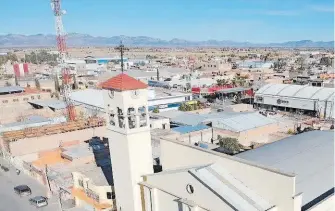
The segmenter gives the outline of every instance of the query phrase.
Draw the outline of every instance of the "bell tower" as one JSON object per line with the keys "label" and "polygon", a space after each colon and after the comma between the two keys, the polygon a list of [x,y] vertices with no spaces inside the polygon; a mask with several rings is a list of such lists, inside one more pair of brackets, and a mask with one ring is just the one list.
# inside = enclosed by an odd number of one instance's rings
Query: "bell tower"
{"label": "bell tower", "polygon": [[153,166],[151,142],[150,127],[148,111],[148,96],[147,85],[123,73],[122,73],[102,83],[103,93],[106,112],[108,114],[107,129],[113,174],[117,210],[124,211],[142,211],[141,194],[138,183],[142,181],[142,175],[153,173]]}

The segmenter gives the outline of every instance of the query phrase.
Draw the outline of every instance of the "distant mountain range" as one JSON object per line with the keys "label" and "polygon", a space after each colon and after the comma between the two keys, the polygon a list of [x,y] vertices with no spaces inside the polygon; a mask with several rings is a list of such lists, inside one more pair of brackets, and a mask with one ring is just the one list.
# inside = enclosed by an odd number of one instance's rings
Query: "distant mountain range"
{"label": "distant mountain range", "polygon": [[[261,44],[246,42],[238,42],[226,40],[218,41],[219,40],[196,41],[191,41],[180,39],[165,40],[144,36],[138,36],[134,37],[126,36],[100,37],[102,36],[96,37],[85,34],[72,33],[67,35],[67,42],[69,46],[114,46],[119,44],[121,39],[125,45],[143,47],[274,47],[297,48],[334,48],[334,41],[327,42],[306,40],[285,42],[281,43],[267,43]],[[41,34],[31,35],[8,34],[6,35],[0,35],[0,48],[19,47],[44,47],[55,46],[56,43],[55,39],[55,35],[45,35]]]}

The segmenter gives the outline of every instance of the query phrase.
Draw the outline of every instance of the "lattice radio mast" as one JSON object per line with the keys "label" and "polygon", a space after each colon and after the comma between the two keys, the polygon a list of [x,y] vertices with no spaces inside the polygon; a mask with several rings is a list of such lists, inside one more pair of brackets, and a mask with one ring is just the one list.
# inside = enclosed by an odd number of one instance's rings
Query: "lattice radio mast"
{"label": "lattice radio mast", "polygon": [[51,6],[54,13],[55,18],[56,32],[57,47],[59,52],[60,58],[60,65],[62,72],[62,80],[63,84],[62,89],[63,98],[66,105],[67,112],[68,118],[71,121],[75,120],[76,116],[75,110],[74,103],[70,98],[72,89],[70,82],[71,82],[71,77],[70,70],[68,66],[65,62],[65,60],[67,56],[67,51],[66,40],[64,30],[63,28],[62,17],[65,13],[65,11],[61,9],[61,0],[51,0]]}

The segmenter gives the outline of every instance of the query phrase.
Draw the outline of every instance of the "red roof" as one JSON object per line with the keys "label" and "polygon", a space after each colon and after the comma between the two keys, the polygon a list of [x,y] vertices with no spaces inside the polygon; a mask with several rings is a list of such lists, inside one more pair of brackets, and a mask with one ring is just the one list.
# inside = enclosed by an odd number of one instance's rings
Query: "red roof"
{"label": "red roof", "polygon": [[129,90],[144,89],[148,87],[148,85],[136,79],[131,77],[124,73],[122,73],[100,84],[100,86],[104,89],[113,89],[122,91]]}

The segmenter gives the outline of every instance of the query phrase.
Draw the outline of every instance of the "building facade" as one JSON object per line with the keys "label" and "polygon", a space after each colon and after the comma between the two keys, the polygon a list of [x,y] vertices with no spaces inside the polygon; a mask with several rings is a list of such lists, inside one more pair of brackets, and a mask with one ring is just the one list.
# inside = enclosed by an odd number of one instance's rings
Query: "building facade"
{"label": "building facade", "polygon": [[142,175],[153,173],[153,166],[149,117],[148,112],[148,96],[147,85],[123,73],[102,83],[102,88],[106,90],[103,95],[106,110],[108,115],[107,134],[109,141],[109,145],[112,162],[113,175],[116,198],[116,205],[118,210],[133,211],[142,211],[141,191],[138,183],[142,181]]}

